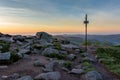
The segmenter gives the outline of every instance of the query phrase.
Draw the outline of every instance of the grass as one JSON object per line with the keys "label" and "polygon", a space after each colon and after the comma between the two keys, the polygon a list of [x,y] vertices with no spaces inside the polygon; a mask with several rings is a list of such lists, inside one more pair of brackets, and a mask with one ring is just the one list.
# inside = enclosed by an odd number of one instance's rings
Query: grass
{"label": "grass", "polygon": [[99,59],[101,59],[101,61],[110,71],[115,73],[116,74],[120,75],[120,46],[110,46],[112,47],[102,48],[98,48],[96,52]]}
{"label": "grass", "polygon": [[9,51],[10,43],[4,42],[5,41],[0,41],[0,46],[2,46],[1,52],[4,53]]}
{"label": "grass", "polygon": [[90,71],[95,70],[91,63],[89,61],[85,61],[81,64],[85,67],[89,67],[85,69],[84,68],[84,73],[86,73]]}
{"label": "grass", "polygon": [[56,49],[60,50],[61,48],[61,43],[59,42],[54,42],[53,44],[55,48]]}
{"label": "grass", "polygon": [[60,59],[65,59],[66,57],[66,55],[53,53],[51,54],[46,54],[45,56],[47,57]]}
{"label": "grass", "polygon": [[71,69],[72,65],[71,62],[68,61],[64,63],[63,66],[68,69]]}

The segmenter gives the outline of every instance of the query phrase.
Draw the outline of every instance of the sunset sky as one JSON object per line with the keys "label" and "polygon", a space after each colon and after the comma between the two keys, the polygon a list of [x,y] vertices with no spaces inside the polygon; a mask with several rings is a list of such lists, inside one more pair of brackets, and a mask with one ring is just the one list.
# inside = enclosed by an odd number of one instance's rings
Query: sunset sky
{"label": "sunset sky", "polygon": [[89,34],[120,34],[120,0],[0,0],[0,32],[10,34],[34,34],[39,31],[43,31],[55,34],[60,33],[78,33],[83,34],[84,32],[84,25],[83,23],[85,14],[87,13],[88,14],[88,18],[90,22],[90,23],[88,26],[88,30]]}

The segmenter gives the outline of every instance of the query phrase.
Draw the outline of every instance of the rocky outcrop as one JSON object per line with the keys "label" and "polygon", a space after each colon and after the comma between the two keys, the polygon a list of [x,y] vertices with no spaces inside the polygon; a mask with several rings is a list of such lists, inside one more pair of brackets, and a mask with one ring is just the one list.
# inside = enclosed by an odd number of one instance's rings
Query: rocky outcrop
{"label": "rocky outcrop", "polygon": [[42,73],[36,76],[35,79],[36,80],[60,80],[61,78],[61,74],[58,72],[49,72],[47,73]]}
{"label": "rocky outcrop", "polygon": [[45,32],[37,32],[36,35],[36,37],[42,40],[42,39],[47,41],[48,42],[52,42],[53,39],[51,35]]}

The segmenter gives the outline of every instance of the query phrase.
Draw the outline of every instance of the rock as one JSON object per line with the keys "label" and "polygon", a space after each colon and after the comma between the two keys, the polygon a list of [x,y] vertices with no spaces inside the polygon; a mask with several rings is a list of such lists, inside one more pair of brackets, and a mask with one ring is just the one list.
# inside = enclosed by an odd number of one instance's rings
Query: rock
{"label": "rock", "polygon": [[81,69],[82,67],[82,65],[78,65],[74,67],[77,69]]}
{"label": "rock", "polygon": [[66,57],[70,60],[74,60],[76,57],[76,55],[74,54],[70,54]]}
{"label": "rock", "polygon": [[13,40],[9,37],[0,37],[0,41],[5,41],[3,42],[11,43],[15,41]]}
{"label": "rock", "polygon": [[68,72],[70,70],[64,67],[62,67],[62,70]]}
{"label": "rock", "polygon": [[0,46],[0,50],[1,49],[4,47]]}
{"label": "rock", "polygon": [[53,39],[51,35],[45,32],[37,32],[36,35],[37,38],[45,40],[48,42],[52,42]]}
{"label": "rock", "polygon": [[51,48],[46,48],[42,53],[42,55],[49,55],[54,53],[55,54],[59,54],[59,51],[55,49]]}
{"label": "rock", "polygon": [[43,39],[42,39],[38,41],[40,42],[39,43],[45,47],[53,45],[51,43]]}
{"label": "rock", "polygon": [[24,76],[22,77],[15,80],[33,80],[31,76]]}
{"label": "rock", "polygon": [[82,74],[84,71],[81,69],[73,69],[68,73],[77,74]]}
{"label": "rock", "polygon": [[24,56],[24,54],[30,54],[30,50],[28,49],[21,49],[21,51],[20,49],[18,53],[15,53],[21,58],[25,57]]}
{"label": "rock", "polygon": [[58,62],[56,61],[52,61],[50,62],[47,64],[46,64],[44,69],[42,69],[46,72],[52,72],[54,67]]}
{"label": "rock", "polygon": [[34,62],[34,66],[44,66],[43,62],[42,64],[41,61],[38,60]]}
{"label": "rock", "polygon": [[60,80],[61,76],[62,75],[58,72],[50,72],[46,73],[42,73],[35,77],[35,80]]}
{"label": "rock", "polygon": [[25,39],[25,37],[20,35],[16,35],[12,37],[13,39],[13,40],[17,41],[21,41],[22,43]]}
{"label": "rock", "polygon": [[59,53],[61,54],[65,54],[66,56],[67,52],[68,51],[64,51],[60,50]]}
{"label": "rock", "polygon": [[15,73],[9,76],[13,79],[16,79],[20,77],[21,76],[17,73]]}
{"label": "rock", "polygon": [[3,69],[7,69],[9,67],[7,66],[0,66],[0,70]]}
{"label": "rock", "polygon": [[85,76],[86,80],[103,80],[103,78],[101,74],[96,71],[90,71],[86,73]]}
{"label": "rock", "polygon": [[10,60],[10,56],[11,56],[10,52],[5,52],[7,53],[0,53],[0,60]]}
{"label": "rock", "polygon": [[9,77],[5,75],[4,75],[2,77],[1,75],[1,79],[5,80]]}
{"label": "rock", "polygon": [[68,45],[61,45],[62,49],[65,49],[63,50],[68,49],[78,49],[79,47],[75,45],[71,44],[66,44]]}

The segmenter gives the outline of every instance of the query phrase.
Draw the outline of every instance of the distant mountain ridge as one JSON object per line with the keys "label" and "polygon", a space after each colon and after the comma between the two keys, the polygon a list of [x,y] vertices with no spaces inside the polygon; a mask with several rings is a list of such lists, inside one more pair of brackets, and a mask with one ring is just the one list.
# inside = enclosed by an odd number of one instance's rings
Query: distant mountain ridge
{"label": "distant mountain ridge", "polygon": [[[111,35],[88,35],[88,40],[91,41],[105,42],[107,42],[114,45],[120,45],[120,34],[113,34]],[[57,37],[63,37],[67,39],[76,44],[79,43],[83,42],[84,40],[84,35],[77,34],[73,35],[69,35],[67,34],[65,35],[57,35]]]}

